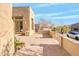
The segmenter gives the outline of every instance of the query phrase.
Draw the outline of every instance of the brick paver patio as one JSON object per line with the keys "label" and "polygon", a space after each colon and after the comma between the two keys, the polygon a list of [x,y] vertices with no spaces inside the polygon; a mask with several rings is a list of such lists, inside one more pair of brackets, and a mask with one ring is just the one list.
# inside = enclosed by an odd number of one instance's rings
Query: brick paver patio
{"label": "brick paver patio", "polygon": [[59,42],[56,40],[52,38],[50,38],[47,34],[46,36],[41,34],[35,34],[31,36],[22,36],[16,35],[17,39],[19,39],[24,42],[25,42],[25,47],[24,47],[21,49],[16,51],[15,55],[24,56],[68,56],[70,55],[66,52],[68,51],[66,51],[62,48],[59,46]]}

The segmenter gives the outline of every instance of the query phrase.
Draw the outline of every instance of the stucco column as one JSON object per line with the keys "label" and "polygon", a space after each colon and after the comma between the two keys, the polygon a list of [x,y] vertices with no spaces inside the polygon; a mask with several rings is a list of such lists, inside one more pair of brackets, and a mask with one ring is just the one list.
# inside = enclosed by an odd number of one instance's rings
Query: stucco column
{"label": "stucco column", "polygon": [[33,23],[34,27],[34,29],[33,29],[35,33],[35,17],[33,21],[34,25]]}
{"label": "stucco column", "polygon": [[59,36],[61,37],[60,42],[60,47],[64,48],[63,47],[63,36]]}
{"label": "stucco column", "polygon": [[15,19],[16,18],[12,17],[14,24],[14,34],[15,32]]}

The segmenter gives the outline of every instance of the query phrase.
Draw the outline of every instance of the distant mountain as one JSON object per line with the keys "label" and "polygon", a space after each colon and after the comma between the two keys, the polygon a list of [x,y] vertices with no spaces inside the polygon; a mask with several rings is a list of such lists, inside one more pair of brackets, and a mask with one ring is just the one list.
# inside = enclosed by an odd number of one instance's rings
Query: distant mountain
{"label": "distant mountain", "polygon": [[76,23],[71,25],[71,29],[73,30],[76,29],[74,30],[79,30],[79,23]]}

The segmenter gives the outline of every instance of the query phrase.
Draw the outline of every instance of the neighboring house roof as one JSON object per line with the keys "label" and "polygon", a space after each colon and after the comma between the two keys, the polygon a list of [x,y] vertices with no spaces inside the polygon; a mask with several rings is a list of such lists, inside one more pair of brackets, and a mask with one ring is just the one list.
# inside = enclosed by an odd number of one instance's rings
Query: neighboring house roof
{"label": "neighboring house roof", "polygon": [[79,23],[76,23],[71,25],[71,29],[78,29],[79,31]]}

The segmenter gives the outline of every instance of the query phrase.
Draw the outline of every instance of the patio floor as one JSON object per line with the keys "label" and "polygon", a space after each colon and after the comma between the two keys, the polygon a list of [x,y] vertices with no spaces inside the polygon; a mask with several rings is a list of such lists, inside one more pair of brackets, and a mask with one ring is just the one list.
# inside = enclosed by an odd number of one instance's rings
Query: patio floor
{"label": "patio floor", "polygon": [[16,55],[23,56],[69,56],[69,53],[59,46],[59,42],[56,40],[52,38],[48,35],[38,34],[37,33],[31,36],[22,36],[16,35],[16,38],[21,40],[21,41],[25,42],[25,47],[24,47],[21,49],[16,51],[15,55],[18,56]]}

